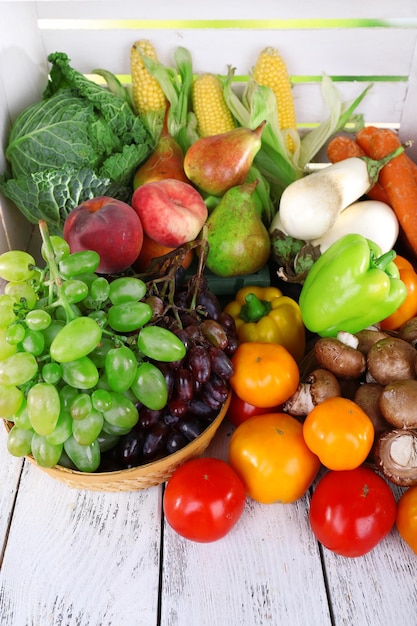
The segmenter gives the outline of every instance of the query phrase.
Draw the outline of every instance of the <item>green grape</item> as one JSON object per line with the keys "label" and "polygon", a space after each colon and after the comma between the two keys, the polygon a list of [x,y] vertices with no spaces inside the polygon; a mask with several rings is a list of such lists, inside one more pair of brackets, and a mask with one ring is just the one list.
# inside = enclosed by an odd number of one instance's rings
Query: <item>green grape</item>
{"label": "green grape", "polygon": [[32,430],[32,426],[29,418],[26,399],[24,398],[19,409],[14,415],[12,419],[15,425],[24,430]]}
{"label": "green grape", "polygon": [[0,384],[0,416],[5,419],[11,419],[18,411],[23,401],[24,397],[23,393],[18,387],[14,386],[6,386]]}
{"label": "green grape", "polygon": [[[13,343],[9,342],[8,337],[9,329],[15,327],[14,323],[13,325],[7,328],[0,327],[0,360],[3,360],[16,353],[17,349],[17,345],[21,338],[18,338],[18,341]],[[25,336],[24,335],[24,330],[22,326],[23,335],[22,333],[21,337]]]}
{"label": "green grape", "polygon": [[32,286],[27,282],[22,281],[20,282],[11,281],[6,284],[4,291],[5,294],[12,296],[19,302],[24,301],[29,309],[33,309],[37,303],[38,297]]}
{"label": "green grape", "polygon": [[108,322],[110,327],[117,332],[130,332],[138,329],[145,325],[151,318],[153,313],[151,308],[146,302],[134,302],[130,301],[111,306],[108,311]]}
{"label": "green grape", "polygon": [[100,449],[102,453],[112,449],[116,446],[120,439],[120,435],[107,434],[102,430],[100,434],[97,439]]}
{"label": "green grape", "polygon": [[23,341],[25,334],[25,328],[21,323],[17,322],[14,323],[6,329],[3,329],[5,333],[5,341],[14,346],[15,346]]}
{"label": "green grape", "polygon": [[76,466],[74,464],[68,456],[64,449],[63,449],[59,460],[58,465],[72,470],[77,470]]}
{"label": "green grape", "polygon": [[60,414],[60,398],[57,390],[55,386],[45,382],[41,382],[32,386],[29,391],[27,397],[28,414],[33,428],[38,435],[46,436],[52,432],[55,428]]}
{"label": "green grape", "polygon": [[108,338],[104,337],[97,346],[97,347],[88,354],[89,358],[94,362],[97,368],[103,368],[105,365],[105,359],[108,352],[110,350],[114,347],[114,342]]}
{"label": "green grape", "polygon": [[82,356],[76,360],[62,363],[62,378],[66,384],[70,385],[78,389],[90,389],[96,386],[99,379],[99,372],[93,361],[86,356]]}
{"label": "green grape", "polygon": [[32,439],[31,446],[33,456],[38,464],[42,467],[50,468],[55,466],[59,461],[62,452],[63,446],[62,444],[55,445],[48,442],[45,436],[40,435],[35,432]]}
{"label": "green grape", "polygon": [[33,354],[22,352],[18,352],[5,359],[0,361],[0,385],[16,386],[23,385],[34,377],[38,370],[38,364]]}
{"label": "green grape", "polygon": [[34,270],[33,268],[36,264],[34,258],[28,253],[24,251],[13,250],[4,253],[0,255],[0,277],[7,281],[28,281],[34,274]]}
{"label": "green grape", "polygon": [[145,296],[147,289],[146,284],[140,279],[133,277],[119,277],[111,282],[109,286],[109,299],[113,305],[121,304],[127,302],[132,302],[141,300]]}
{"label": "green grape", "polygon": [[110,291],[110,285],[106,278],[102,277],[98,277],[90,284],[90,296],[93,302],[99,303],[103,303],[108,299]]}
{"label": "green grape", "polygon": [[86,393],[77,393],[77,396],[73,400],[69,408],[70,413],[73,420],[82,420],[90,413],[92,409],[92,405],[91,396]]}
{"label": "green grape", "polygon": [[111,408],[102,412],[107,423],[123,428],[133,428],[138,421],[139,417],[138,411],[134,403],[128,398],[122,394],[117,392],[110,392],[112,400]]}
{"label": "green grape", "polygon": [[104,421],[103,414],[94,409],[83,419],[74,421],[72,425],[72,431],[74,439],[81,445],[90,445],[97,439],[102,429]]}
{"label": "green grape", "polygon": [[138,349],[147,357],[162,362],[172,362],[180,360],[185,356],[186,352],[185,344],[172,332],[168,329],[156,326],[147,326],[141,330],[138,336]]}
{"label": "green grape", "polygon": [[72,430],[73,422],[70,412],[66,409],[62,409],[59,416],[55,429],[48,435],[47,434],[46,439],[50,444],[57,445],[63,444],[72,434]]}
{"label": "green grape", "polygon": [[42,367],[41,374],[44,381],[55,385],[61,380],[63,371],[61,365],[57,363],[53,362],[48,362],[50,363],[45,363]]}
{"label": "green grape", "polygon": [[95,389],[91,395],[91,399],[93,408],[101,412],[110,409],[112,401],[111,395],[109,391],[105,389]]}
{"label": "green grape", "polygon": [[[66,323],[67,321],[67,313],[64,307],[60,305],[56,307],[55,312],[55,318],[62,321]],[[81,317],[82,314],[80,309],[77,305],[76,303],[70,303],[69,306],[71,310],[73,315],[76,317]]]}
{"label": "green grape", "polygon": [[78,252],[72,253],[64,258],[59,263],[59,270],[64,278],[67,279],[77,277],[78,279],[80,274],[96,272],[100,263],[100,256],[96,251],[90,250],[84,250]]}
{"label": "green grape", "polygon": [[62,287],[63,292],[66,298],[69,303],[76,303],[80,302],[86,298],[88,294],[88,288],[87,284],[79,280],[74,279],[70,279],[63,282]]}
{"label": "green grape", "polygon": [[[70,254],[70,247],[66,240],[59,236],[55,235],[50,235],[50,239],[54,252],[55,262],[58,263]],[[47,260],[46,255],[45,245],[46,244],[42,243],[41,248],[41,255],[44,260]]]}
{"label": "green grape", "polygon": [[39,356],[43,353],[45,346],[45,340],[44,336],[41,331],[35,330],[27,329],[21,344],[22,349],[26,352],[34,355],[35,356]]}
{"label": "green grape", "polygon": [[46,330],[51,324],[52,320],[51,316],[47,311],[40,309],[30,310],[26,315],[25,320],[26,326],[32,330]]}
{"label": "green grape", "polygon": [[152,410],[160,410],[165,406],[168,400],[168,390],[166,381],[164,375],[158,367],[151,363],[147,362],[143,362],[139,366],[134,380],[131,386],[131,389],[137,399],[146,407]]}
{"label": "green grape", "polygon": [[132,427],[125,427],[114,425],[108,422],[104,419],[102,431],[102,434],[105,434],[107,436],[122,436],[128,434],[132,429]]}
{"label": "green grape", "polygon": [[106,312],[100,309],[101,310],[95,310],[91,311],[87,316],[93,319],[94,319],[101,328],[105,328],[107,326],[108,322],[108,316]]}
{"label": "green grape", "polygon": [[16,302],[15,298],[13,296],[5,294],[0,294],[0,327],[6,328],[12,324],[17,318],[14,309]]}
{"label": "green grape", "polygon": [[65,385],[60,388],[59,392],[60,400],[62,408],[69,410],[71,405],[73,401],[79,394],[78,390],[73,387],[69,385]]}
{"label": "green grape", "polygon": [[51,324],[42,331],[44,335],[45,341],[45,349],[49,349],[51,344],[53,340],[56,336],[65,326],[65,322],[61,320],[52,320]]}
{"label": "green grape", "polygon": [[100,447],[97,440],[86,446],[78,444],[74,437],[69,437],[64,444],[64,449],[66,453],[78,470],[85,472],[95,472],[99,467],[101,458]]}
{"label": "green grape", "polygon": [[52,358],[60,363],[73,361],[81,357],[85,356],[95,348],[101,340],[102,334],[102,330],[98,324],[92,318],[82,316],[74,319],[64,326],[58,334],[54,338],[50,346],[50,353]]}
{"label": "green grape", "polygon": [[18,457],[22,457],[31,454],[32,450],[32,442],[34,434],[34,431],[20,428],[16,425],[14,425],[8,434],[7,441],[7,448],[8,452],[14,456]]}
{"label": "green grape", "polygon": [[113,348],[107,352],[105,360],[105,370],[110,387],[113,391],[120,392],[127,391],[130,387],[135,379],[137,368],[137,360],[133,351],[128,346],[122,346],[117,348]]}

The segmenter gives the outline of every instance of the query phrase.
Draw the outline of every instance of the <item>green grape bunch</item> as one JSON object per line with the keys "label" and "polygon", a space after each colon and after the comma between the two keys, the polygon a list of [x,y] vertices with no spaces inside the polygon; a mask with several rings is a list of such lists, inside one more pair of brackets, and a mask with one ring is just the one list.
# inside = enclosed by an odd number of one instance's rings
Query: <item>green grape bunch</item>
{"label": "green grape bunch", "polygon": [[[160,371],[152,361],[181,359],[185,353],[185,345],[169,329],[159,328],[159,337],[148,345],[146,355],[132,339],[132,334],[141,330],[152,319],[153,309],[143,300],[147,292],[146,282],[134,276],[123,276],[112,279],[95,274],[100,262],[99,254],[91,250],[71,254],[67,242],[59,236],[49,236],[46,227],[40,224],[42,239],[41,255],[46,265],[40,269],[31,254],[17,249],[0,254],[0,277],[6,281],[4,293],[0,295],[0,416],[13,424],[8,436],[7,446],[10,453],[18,457],[32,454],[39,466],[48,467],[69,463],[82,472],[95,472],[100,465],[101,445],[106,446],[109,439],[128,433],[139,419],[138,401],[144,402],[141,386],[153,388],[151,408],[162,408],[167,399],[166,383]],[[167,338],[165,352],[161,347],[161,335]]]}
{"label": "green grape bunch", "polygon": [[49,235],[45,222],[39,223],[42,239],[41,254],[45,267],[37,267],[34,257],[25,251],[13,250],[0,254],[0,276],[7,283],[0,297],[0,417],[12,423],[7,442],[8,451],[15,456],[32,455],[41,467],[52,467],[58,464],[85,472],[93,472],[99,469],[102,451],[108,449],[123,435],[127,435],[138,422],[140,405],[156,411],[166,406],[168,395],[167,383],[157,363],[179,362],[186,354],[185,344],[170,329],[152,326],[153,308],[146,302],[147,284],[137,276],[104,277],[96,273],[101,258],[93,250],[71,253],[67,243],[62,237]]}

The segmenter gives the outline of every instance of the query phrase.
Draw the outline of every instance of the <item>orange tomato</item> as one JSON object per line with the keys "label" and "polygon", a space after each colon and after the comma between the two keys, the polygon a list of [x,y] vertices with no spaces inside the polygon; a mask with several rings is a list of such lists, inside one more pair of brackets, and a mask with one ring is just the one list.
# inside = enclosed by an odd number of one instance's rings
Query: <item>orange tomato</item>
{"label": "orange tomato", "polygon": [[387,318],[381,321],[380,325],[383,330],[397,330],[401,325],[417,315],[417,275],[412,264],[408,260],[401,256],[397,255],[394,261],[399,270],[400,278],[406,286],[407,294],[406,298],[402,305]]}
{"label": "orange tomato", "polygon": [[239,476],[245,487],[248,496],[254,500],[264,504],[269,504],[274,502],[291,503],[303,496],[316,476],[320,467],[320,460],[307,446],[304,440],[302,424],[296,418],[284,413],[269,413],[247,419],[237,427],[231,438],[229,446],[229,463]]}
{"label": "orange tomato", "polygon": [[397,506],[396,526],[402,538],[417,555],[417,486],[414,486],[407,489],[402,495],[398,501]]}
{"label": "orange tomato", "polygon": [[234,372],[230,380],[230,384],[235,393],[243,400],[254,406],[262,408],[271,408],[283,404],[296,390],[299,383],[299,371],[297,363],[287,349],[278,344],[254,342],[244,342],[239,345],[231,360],[234,368]]}
{"label": "orange tomato", "polygon": [[366,413],[354,402],[346,398],[340,397],[332,397],[317,405],[307,416],[303,425],[303,433],[307,446],[318,456],[325,467],[334,470],[346,470],[358,468],[366,459],[373,445],[375,433],[373,423]]}
{"label": "orange tomato", "polygon": [[[176,249],[174,248],[169,248],[158,243],[144,233],[142,247],[139,255],[133,265],[134,270],[139,273],[145,272],[153,259],[164,255]],[[186,255],[182,264],[185,270],[190,266],[193,258],[193,250],[190,250]]]}

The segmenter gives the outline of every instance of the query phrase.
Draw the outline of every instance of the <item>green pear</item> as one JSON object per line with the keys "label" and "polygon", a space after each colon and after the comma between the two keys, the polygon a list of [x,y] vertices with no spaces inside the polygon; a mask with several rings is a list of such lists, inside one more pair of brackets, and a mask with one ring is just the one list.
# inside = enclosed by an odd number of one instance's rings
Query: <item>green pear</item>
{"label": "green pear", "polygon": [[209,248],[206,265],[214,274],[225,277],[251,274],[263,268],[269,259],[271,244],[270,237],[268,231],[260,218],[254,194],[258,181],[235,186],[227,191],[207,219],[207,237]]}
{"label": "green pear", "polygon": [[184,170],[189,180],[202,191],[215,196],[222,196],[228,189],[244,183],[246,179],[255,157],[261,146],[261,136],[266,122],[264,121],[254,130],[243,127],[239,127],[227,132],[211,136],[201,138],[194,142],[186,152],[184,159]]}

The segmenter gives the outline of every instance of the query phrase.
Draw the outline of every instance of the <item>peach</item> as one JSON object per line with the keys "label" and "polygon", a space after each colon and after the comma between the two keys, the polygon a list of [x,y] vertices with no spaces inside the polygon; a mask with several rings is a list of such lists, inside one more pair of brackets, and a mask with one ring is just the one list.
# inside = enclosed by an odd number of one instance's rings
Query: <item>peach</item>
{"label": "peach", "polygon": [[143,229],[140,219],[131,206],[124,202],[107,196],[101,196],[83,202],[69,213],[64,223],[63,236],[69,245],[71,253],[83,250],[94,250],[100,255],[101,261],[97,272],[104,274],[121,272],[131,266],[140,253],[143,241]]}
{"label": "peach", "polygon": [[132,206],[139,216],[145,233],[156,242],[166,247],[175,248],[195,239],[199,234],[208,216],[208,211],[202,196],[191,184],[175,179],[164,179],[158,181],[147,183],[137,188],[132,196]]}

